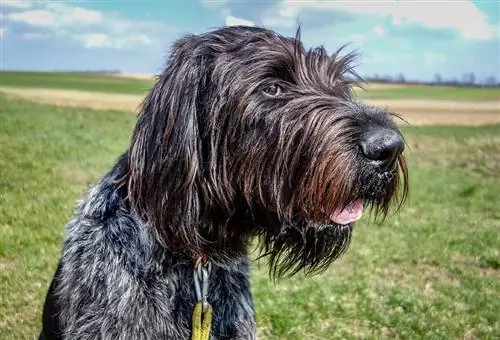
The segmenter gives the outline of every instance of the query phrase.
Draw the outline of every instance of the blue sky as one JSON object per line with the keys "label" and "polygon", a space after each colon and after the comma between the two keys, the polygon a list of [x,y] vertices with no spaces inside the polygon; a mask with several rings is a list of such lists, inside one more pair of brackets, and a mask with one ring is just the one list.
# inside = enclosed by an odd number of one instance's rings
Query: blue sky
{"label": "blue sky", "polygon": [[160,72],[172,41],[187,33],[198,33],[224,25],[245,24],[263,26],[287,35],[294,35],[297,22],[301,23],[304,44],[308,47],[322,44],[331,52],[349,41],[349,50],[356,50],[361,53],[358,72],[363,75],[396,75],[403,72],[407,79],[431,80],[438,71],[445,78],[461,78],[465,72],[474,72],[479,81],[491,75],[500,80],[500,2],[496,0],[469,1],[405,0],[358,0],[340,1],[299,0],[253,1],[213,0],[100,0],[88,1],[0,0],[2,6],[0,18],[1,56],[1,69],[46,70],[101,70],[116,69],[130,73],[149,73]]}

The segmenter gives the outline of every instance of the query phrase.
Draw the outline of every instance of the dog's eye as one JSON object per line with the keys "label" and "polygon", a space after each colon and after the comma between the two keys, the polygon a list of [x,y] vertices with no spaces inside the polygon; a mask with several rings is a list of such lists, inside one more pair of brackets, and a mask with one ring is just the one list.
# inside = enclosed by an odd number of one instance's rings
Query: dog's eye
{"label": "dog's eye", "polygon": [[274,97],[278,96],[282,93],[282,89],[283,90],[281,86],[277,84],[273,84],[263,89],[263,93],[268,96]]}

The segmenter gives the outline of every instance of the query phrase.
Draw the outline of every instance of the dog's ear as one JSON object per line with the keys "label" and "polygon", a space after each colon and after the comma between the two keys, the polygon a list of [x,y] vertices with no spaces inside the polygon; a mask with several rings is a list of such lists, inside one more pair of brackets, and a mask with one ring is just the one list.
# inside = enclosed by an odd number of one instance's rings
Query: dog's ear
{"label": "dog's ear", "polygon": [[200,117],[201,101],[208,76],[208,59],[196,51],[196,36],[192,36],[181,39],[175,43],[170,57],[164,70],[143,102],[136,126],[134,130],[128,155],[129,166],[128,195],[132,208],[151,224],[163,245],[174,251],[179,250],[200,253],[202,245],[202,239],[199,233],[200,216],[202,212],[201,149],[201,139],[198,121]]}

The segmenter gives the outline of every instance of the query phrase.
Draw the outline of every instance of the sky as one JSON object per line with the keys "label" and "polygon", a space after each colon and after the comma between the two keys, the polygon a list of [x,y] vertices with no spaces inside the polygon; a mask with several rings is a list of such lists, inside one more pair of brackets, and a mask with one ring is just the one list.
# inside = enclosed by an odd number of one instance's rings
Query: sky
{"label": "sky", "polygon": [[463,74],[473,72],[479,82],[492,75],[500,81],[500,0],[465,1],[411,0],[268,0],[96,0],[90,1],[0,0],[0,67],[4,69],[27,70],[119,70],[126,73],[160,73],[173,41],[189,33],[200,33],[227,25],[253,25],[269,28],[288,36],[294,36],[298,22],[301,26],[303,43],[307,47],[322,45],[331,53],[347,43],[347,51],[357,51],[360,55],[357,71],[364,76],[395,76],[401,73],[409,80],[432,80],[438,72],[443,79],[462,79]]}

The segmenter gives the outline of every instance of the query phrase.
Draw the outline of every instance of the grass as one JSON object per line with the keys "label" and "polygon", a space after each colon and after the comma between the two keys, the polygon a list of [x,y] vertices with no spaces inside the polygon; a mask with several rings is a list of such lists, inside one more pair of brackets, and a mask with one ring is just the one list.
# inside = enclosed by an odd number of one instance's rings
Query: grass
{"label": "grass", "polygon": [[101,74],[81,72],[32,72],[10,71],[0,71],[0,86],[35,88],[62,89],[103,92],[110,93],[137,94],[143,94],[147,92],[152,85],[152,81]]}
{"label": "grass", "polygon": [[[409,201],[400,214],[391,217],[382,225],[375,225],[366,218],[356,228],[352,244],[348,253],[321,276],[306,279],[300,275],[273,284],[268,278],[264,262],[253,266],[253,293],[258,315],[259,334],[262,339],[375,339],[414,338],[437,339],[495,339],[500,333],[500,300],[498,296],[500,289],[500,219],[500,125],[479,127],[404,127],[404,132],[408,141],[412,191]],[[115,111],[98,111],[36,104],[0,96],[1,106],[0,142],[2,149],[0,160],[0,337],[7,340],[35,338],[40,326],[40,315],[44,296],[58,259],[64,225],[70,217],[76,200],[82,195],[85,189],[109,168],[128,143],[135,118],[134,114]]]}
{"label": "grass", "polygon": [[[0,86],[38,88],[61,89],[66,89],[112,93],[137,94],[144,94],[148,91],[152,84],[152,80],[145,80],[82,72],[31,72],[9,71],[0,71]],[[361,98],[382,99],[437,99],[460,100],[471,100],[475,101],[488,100],[500,100],[500,88],[492,88],[457,87],[445,86],[415,86],[409,85],[407,86],[388,88],[372,88],[367,92],[359,90],[358,93]]]}

